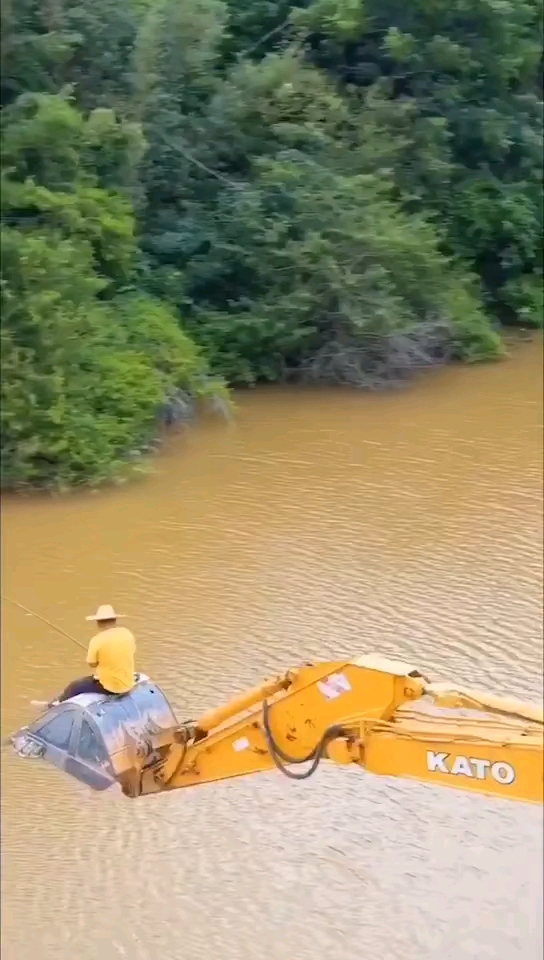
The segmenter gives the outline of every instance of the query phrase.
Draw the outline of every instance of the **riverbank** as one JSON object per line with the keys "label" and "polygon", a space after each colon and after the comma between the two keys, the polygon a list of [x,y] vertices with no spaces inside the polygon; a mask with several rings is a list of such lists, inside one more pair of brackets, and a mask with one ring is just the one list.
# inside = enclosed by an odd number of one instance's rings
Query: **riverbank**
{"label": "riverbank", "polygon": [[[211,388],[208,396],[197,402],[190,394],[177,391],[163,408],[154,436],[141,444],[139,449],[133,449],[125,459],[118,460],[104,476],[84,478],[70,484],[55,480],[48,484],[34,484],[29,481],[20,481],[14,485],[4,485],[1,495],[35,496],[40,493],[47,495],[63,494],[80,489],[93,491],[135,482],[146,477],[155,470],[157,458],[172,444],[176,447],[176,437],[188,429],[198,429],[211,419],[221,423],[231,423],[236,420],[237,402],[248,394],[273,388],[274,397],[281,396],[281,390],[290,390],[297,384],[296,397],[303,397],[309,390],[314,397],[322,391],[326,397],[331,389],[352,392],[363,401],[369,393],[396,392],[400,389],[408,391],[427,377],[440,376],[443,370],[454,369],[464,366],[459,360],[450,362],[434,360],[416,365],[398,372],[398,376],[356,387],[333,382],[315,383],[312,377],[302,378],[294,376],[284,385],[262,385],[232,389],[228,392],[221,387],[215,394]],[[469,365],[488,363],[514,363],[518,351],[532,344],[535,350],[542,349],[543,337],[538,330],[509,329],[503,335],[504,350],[499,357],[476,361]]]}

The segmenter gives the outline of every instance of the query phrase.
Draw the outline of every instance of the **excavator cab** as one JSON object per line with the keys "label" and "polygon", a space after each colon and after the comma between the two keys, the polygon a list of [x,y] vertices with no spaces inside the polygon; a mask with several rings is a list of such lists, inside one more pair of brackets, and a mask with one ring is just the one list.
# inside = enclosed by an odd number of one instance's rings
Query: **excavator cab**
{"label": "excavator cab", "polygon": [[[119,696],[106,696],[99,694],[82,694],[50,708],[32,723],[16,732],[10,739],[16,753],[23,758],[43,759],[96,791],[108,790],[118,779],[118,772],[131,764],[134,753],[149,737],[178,726],[171,706],[161,689],[144,675],[139,675],[137,683],[129,693]],[[150,753],[146,760],[152,763],[153,757]]]}

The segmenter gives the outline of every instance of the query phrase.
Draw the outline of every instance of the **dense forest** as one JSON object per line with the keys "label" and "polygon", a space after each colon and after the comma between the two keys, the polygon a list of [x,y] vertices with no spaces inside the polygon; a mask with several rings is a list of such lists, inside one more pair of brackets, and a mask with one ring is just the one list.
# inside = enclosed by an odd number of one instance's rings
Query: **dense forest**
{"label": "dense forest", "polygon": [[114,475],[150,443],[162,421],[184,416],[197,402],[228,397],[228,386],[289,379],[370,387],[402,378],[415,368],[452,359],[478,360],[500,355],[504,325],[542,325],[542,0],[535,0],[269,0],[2,0],[1,49],[2,216],[1,445],[3,488],[97,482]]}

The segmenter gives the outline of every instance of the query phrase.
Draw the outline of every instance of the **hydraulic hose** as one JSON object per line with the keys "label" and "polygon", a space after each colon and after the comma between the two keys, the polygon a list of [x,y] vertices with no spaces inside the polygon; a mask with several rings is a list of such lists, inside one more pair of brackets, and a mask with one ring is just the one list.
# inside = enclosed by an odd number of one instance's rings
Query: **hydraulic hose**
{"label": "hydraulic hose", "polygon": [[[327,728],[313,750],[303,758],[294,758],[285,753],[274,740],[270,727],[269,718],[270,707],[266,699],[263,704],[263,728],[269,752],[275,765],[286,777],[296,780],[306,780],[315,773],[325,753],[328,743],[333,740],[347,735],[345,729],[338,725],[334,725]],[[310,767],[300,774],[288,769],[286,764],[299,765],[310,762]]]}

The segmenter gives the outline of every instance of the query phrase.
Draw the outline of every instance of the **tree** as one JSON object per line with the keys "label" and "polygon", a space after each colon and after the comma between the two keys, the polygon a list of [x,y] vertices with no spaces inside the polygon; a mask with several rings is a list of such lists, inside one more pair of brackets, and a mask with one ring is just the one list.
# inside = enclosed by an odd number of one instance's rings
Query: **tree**
{"label": "tree", "polygon": [[126,0],[120,3],[113,0],[79,0],[78,4],[63,0],[47,0],[43,4],[35,0],[22,0],[15,5],[7,0],[2,5],[2,50],[1,103],[6,106],[24,92],[43,93],[58,93],[63,86],[71,85],[83,110],[104,106],[129,113],[133,93],[131,67],[132,52],[139,23],[146,8],[137,0]]}
{"label": "tree", "polygon": [[541,72],[542,52],[542,6],[539,0],[498,3],[493,0],[457,0],[445,5],[419,0],[403,7],[391,0],[368,0],[363,9],[358,0],[316,0],[307,9],[293,12],[314,62],[349,85],[381,98],[383,117],[407,145],[396,165],[396,179],[406,209],[432,211],[450,252],[462,256],[482,278],[486,302],[504,321],[513,322],[518,315],[525,324],[533,312],[522,291],[529,291],[528,278],[536,271],[541,272],[542,201],[541,194],[543,127]]}
{"label": "tree", "polygon": [[328,78],[309,65],[296,51],[286,51],[256,64],[240,62],[210,96],[191,135],[191,151],[196,163],[187,163],[183,180],[184,200],[182,211],[164,213],[180,223],[169,248],[149,245],[166,278],[163,289],[185,313],[190,333],[202,344],[214,367],[232,381],[247,382],[297,375],[342,379],[361,385],[405,372],[412,366],[449,356],[495,354],[500,343],[481,307],[477,280],[441,252],[438,233],[422,212],[408,217],[399,201],[393,171],[401,145],[394,139],[373,102],[358,103],[358,114]]}
{"label": "tree", "polygon": [[[131,165],[121,158],[122,127],[112,115],[92,114],[87,120],[62,96],[42,95],[20,97],[3,115],[5,165],[2,194],[2,394],[1,427],[2,478],[3,486],[63,484],[100,481],[116,472],[135,450],[148,443],[156,432],[160,408],[181,389],[199,397],[211,391],[205,362],[166,306],[129,290],[136,253],[133,217],[128,199],[118,191],[100,184],[99,170],[109,182],[118,155],[120,171]],[[104,134],[102,155],[98,134]]]}

